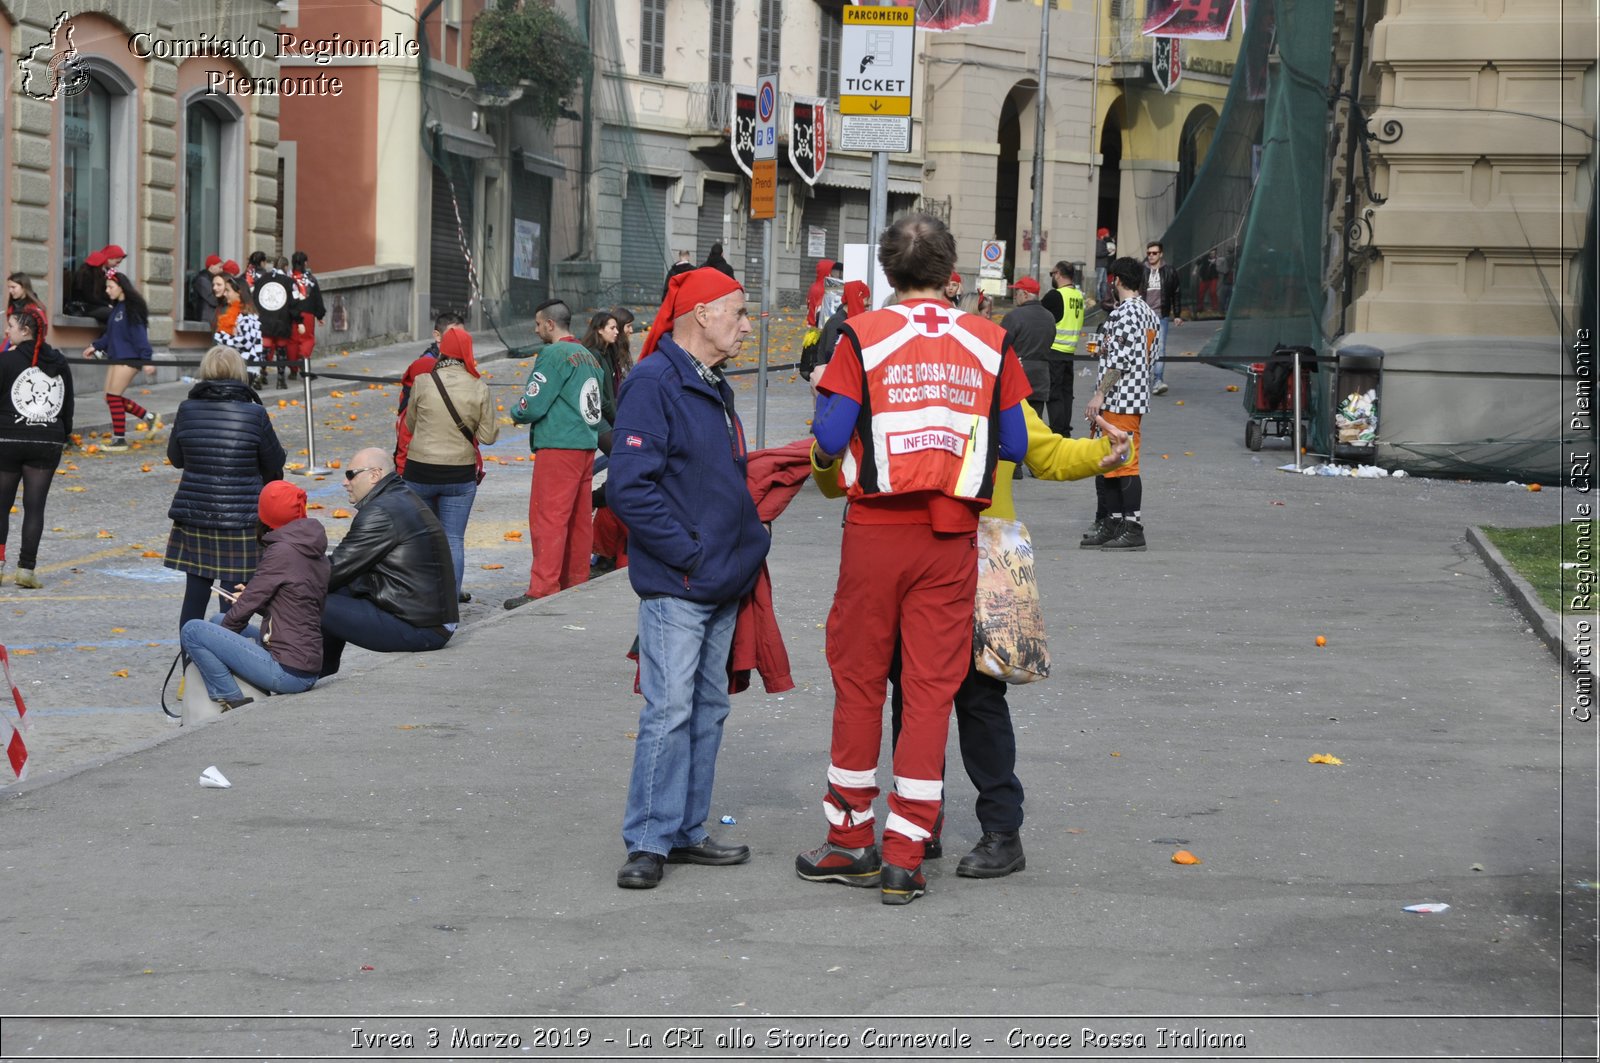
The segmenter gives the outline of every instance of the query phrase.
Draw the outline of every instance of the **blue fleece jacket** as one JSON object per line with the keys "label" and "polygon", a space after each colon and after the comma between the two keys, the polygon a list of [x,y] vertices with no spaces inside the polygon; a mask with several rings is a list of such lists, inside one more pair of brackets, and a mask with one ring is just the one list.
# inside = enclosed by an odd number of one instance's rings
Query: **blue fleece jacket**
{"label": "blue fleece jacket", "polygon": [[725,380],[714,388],[698,374],[689,355],[668,336],[626,378],[619,394],[607,486],[608,505],[629,531],[629,576],[635,592],[642,598],[669,596],[708,604],[737,600],[751,589],[770,546],[770,537],[760,521],[746,481],[746,449],[742,426],[733,407],[733,392]]}
{"label": "blue fleece jacket", "polygon": [[128,312],[126,301],[120,300],[115,303],[104,333],[91,344],[95,349],[106,353],[111,360],[150,360],[153,356],[146,325],[134,323]]}

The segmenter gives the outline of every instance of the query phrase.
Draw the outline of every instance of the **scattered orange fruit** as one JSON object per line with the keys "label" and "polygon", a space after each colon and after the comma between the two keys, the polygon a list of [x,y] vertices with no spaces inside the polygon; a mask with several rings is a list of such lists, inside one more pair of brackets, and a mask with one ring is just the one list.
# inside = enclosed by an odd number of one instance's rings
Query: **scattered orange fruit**
{"label": "scattered orange fruit", "polygon": [[103,529],[98,531],[96,537],[100,539],[109,539],[114,538],[113,532]]}
{"label": "scattered orange fruit", "polygon": [[334,390],[330,392],[330,397],[337,399],[343,397],[343,392],[338,390]]}
{"label": "scattered orange fruit", "polygon": [[353,414],[348,415],[348,419],[353,422],[359,420],[358,414]]}
{"label": "scattered orange fruit", "polygon": [[523,534],[521,531],[508,531],[504,533],[504,539],[507,541],[521,541]]}
{"label": "scattered orange fruit", "polygon": [[12,656],[24,656],[35,655],[37,651],[30,649],[15,649],[8,652]]}
{"label": "scattered orange fruit", "polygon": [[327,464],[329,468],[335,469],[340,468],[342,464],[341,460],[335,459],[329,461]]}
{"label": "scattered orange fruit", "polygon": [[137,432],[149,432],[149,426],[143,422],[139,422],[134,425],[134,430]]}
{"label": "scattered orange fruit", "polygon": [[153,471],[153,466],[147,463],[141,465],[140,471],[143,473],[149,473]]}
{"label": "scattered orange fruit", "polygon": [[1184,400],[1177,400],[1174,405],[1180,406],[1184,406]]}
{"label": "scattered orange fruit", "polygon": [[325,508],[322,503],[308,503],[307,508],[308,511],[317,510],[321,510]]}
{"label": "scattered orange fruit", "polygon": [[1527,489],[1531,492],[1538,492],[1542,491],[1542,486],[1537,483],[1530,483]]}
{"label": "scattered orange fruit", "polygon": [[158,558],[162,556],[160,552],[152,550],[147,550],[140,555],[144,558]]}
{"label": "scattered orange fruit", "polygon": [[115,627],[110,630],[114,634],[120,634],[126,632],[126,628],[120,627]]}
{"label": "scattered orange fruit", "polygon": [[483,570],[500,570],[504,568],[504,564],[492,563],[487,563],[480,566]]}
{"label": "scattered orange fruit", "polygon": [[1191,852],[1187,850],[1178,850],[1172,855],[1171,860],[1173,863],[1183,865],[1197,865],[1202,863],[1201,859]]}
{"label": "scattered orange fruit", "polygon": [[128,669],[120,669],[111,673],[113,677],[122,678],[128,678],[129,674]]}
{"label": "scattered orange fruit", "polygon": [[97,453],[99,449],[98,445],[94,444],[90,444],[83,448],[85,453],[92,454]]}
{"label": "scattered orange fruit", "polygon": [[333,510],[332,517],[339,519],[347,519],[351,517],[351,513],[343,508]]}
{"label": "scattered orange fruit", "polygon": [[308,455],[308,450],[303,448],[297,451],[297,455]]}
{"label": "scattered orange fruit", "polygon": [[278,399],[277,404],[278,408],[283,409],[288,407],[288,401],[284,399]]}
{"label": "scattered orange fruit", "polygon": [[1324,764],[1338,766],[1342,765],[1343,761],[1337,757],[1329,754],[1314,754],[1308,758],[1308,763],[1315,764]]}
{"label": "scattered orange fruit", "polygon": [[1325,636],[1319,635],[1315,637],[1315,644],[1319,647],[1324,647],[1327,642]]}
{"label": "scattered orange fruit", "polygon": [[1229,392],[1235,392],[1239,391],[1239,387],[1236,385],[1228,385],[1226,389]]}

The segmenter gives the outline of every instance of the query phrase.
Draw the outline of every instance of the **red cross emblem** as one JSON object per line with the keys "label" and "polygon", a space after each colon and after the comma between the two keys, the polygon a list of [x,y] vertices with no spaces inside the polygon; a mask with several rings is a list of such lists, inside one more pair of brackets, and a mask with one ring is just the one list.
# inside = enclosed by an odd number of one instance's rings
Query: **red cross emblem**
{"label": "red cross emblem", "polygon": [[936,307],[930,304],[924,307],[922,311],[912,318],[914,322],[922,326],[929,335],[934,336],[941,334],[944,327],[950,323],[950,319],[941,315]]}

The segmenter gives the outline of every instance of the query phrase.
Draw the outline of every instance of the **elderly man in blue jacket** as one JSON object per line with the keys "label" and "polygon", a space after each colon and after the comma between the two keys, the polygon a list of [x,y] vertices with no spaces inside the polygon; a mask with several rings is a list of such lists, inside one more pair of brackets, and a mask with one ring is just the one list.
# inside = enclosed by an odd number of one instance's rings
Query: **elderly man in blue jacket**
{"label": "elderly man in blue jacket", "polygon": [[718,844],[706,832],[716,760],[729,703],[727,666],[739,600],[751,590],[769,548],[769,536],[759,518],[746,481],[746,443],[730,387],[720,370],[751,329],[741,285],[717,269],[701,268],[675,276],[636,366],[619,393],[606,497],[614,513],[629,529],[629,578],[641,601],[638,617],[640,688],[644,698],[622,831],[628,857],[616,876],[621,888],[653,888],[661,882],[665,863],[738,864],[750,859],[748,846]]}

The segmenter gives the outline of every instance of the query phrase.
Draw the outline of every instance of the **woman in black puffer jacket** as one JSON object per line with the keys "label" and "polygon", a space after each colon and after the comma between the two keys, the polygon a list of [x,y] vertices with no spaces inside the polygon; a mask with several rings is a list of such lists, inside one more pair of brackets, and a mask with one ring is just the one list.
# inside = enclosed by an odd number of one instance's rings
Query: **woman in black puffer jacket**
{"label": "woman in black puffer jacket", "polygon": [[163,565],[188,574],[179,627],[191,619],[203,619],[214,583],[219,579],[230,592],[236,585],[248,583],[256,567],[259,545],[256,535],[257,502],[264,483],[282,478],[285,454],[260,399],[248,385],[246,367],[237,352],[225,347],[212,347],[201,360],[200,379],[180,407],[167,445],[170,463],[184,472],[168,515],[174,522]]}

